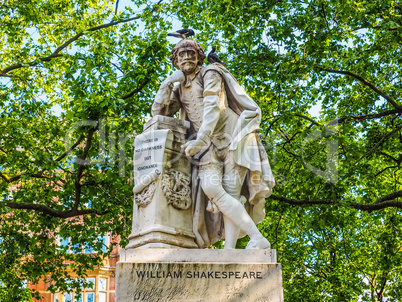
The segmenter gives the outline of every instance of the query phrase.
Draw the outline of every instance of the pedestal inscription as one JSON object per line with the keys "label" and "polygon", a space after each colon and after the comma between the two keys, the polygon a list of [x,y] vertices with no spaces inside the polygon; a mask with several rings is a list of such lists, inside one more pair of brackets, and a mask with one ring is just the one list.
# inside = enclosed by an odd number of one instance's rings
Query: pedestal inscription
{"label": "pedestal inscription", "polygon": [[166,145],[171,147],[173,136],[172,131],[166,130],[157,130],[146,132],[138,136],[135,140],[134,163],[135,163],[134,176],[134,181],[135,185],[134,189],[135,197],[135,203],[139,206],[145,207],[150,203],[155,192],[156,188],[156,181],[162,172],[164,161],[164,153]]}
{"label": "pedestal inscription", "polygon": [[[165,252],[158,249],[153,249],[151,254],[148,249],[147,253],[126,250],[121,256],[128,262],[118,262],[117,272],[118,287],[116,291],[116,297],[118,302],[151,301],[183,301],[196,302],[206,301],[210,302],[221,301],[283,302],[281,265],[276,263],[274,250],[256,251],[222,250],[218,251],[214,250],[172,250]],[[194,259],[198,262],[190,262]]]}

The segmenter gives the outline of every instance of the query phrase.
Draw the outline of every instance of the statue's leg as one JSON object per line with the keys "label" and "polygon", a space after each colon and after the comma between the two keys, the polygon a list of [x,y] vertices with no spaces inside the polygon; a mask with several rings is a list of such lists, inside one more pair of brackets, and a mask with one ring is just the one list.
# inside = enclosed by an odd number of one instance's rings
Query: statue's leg
{"label": "statue's leg", "polygon": [[227,249],[235,249],[238,237],[239,237],[240,229],[237,225],[230,220],[227,216],[223,216],[224,220],[225,236],[225,243],[224,248]]}
{"label": "statue's leg", "polygon": [[215,169],[204,169],[200,170],[199,174],[201,186],[204,192],[208,197],[218,208],[223,214],[227,218],[225,222],[229,219],[236,227],[241,229],[250,236],[250,242],[253,243],[247,247],[252,248],[269,248],[270,246],[269,242],[263,237],[242,204],[236,199],[227,193],[222,186],[222,173]]}
{"label": "statue's leg", "polygon": [[[226,156],[224,164],[222,182],[223,189],[240,203],[241,190],[247,171],[244,167],[241,167],[235,164],[232,156]],[[236,246],[237,240],[239,237],[240,229],[236,223],[226,216],[224,216],[225,234],[225,249],[234,249]]]}

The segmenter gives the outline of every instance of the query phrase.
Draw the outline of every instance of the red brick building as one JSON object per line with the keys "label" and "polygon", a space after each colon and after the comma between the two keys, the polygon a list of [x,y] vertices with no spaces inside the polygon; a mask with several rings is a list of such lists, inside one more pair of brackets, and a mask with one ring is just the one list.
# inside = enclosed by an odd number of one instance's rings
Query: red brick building
{"label": "red brick building", "polygon": [[[93,271],[89,272],[87,278],[86,276],[87,281],[92,282],[93,286],[92,288],[87,288],[83,289],[78,299],[76,297],[75,292],[68,293],[60,292],[53,294],[47,291],[50,282],[46,282],[44,277],[39,283],[34,285],[28,283],[28,287],[37,290],[42,296],[41,300],[36,300],[34,301],[47,302],[115,302],[115,291],[116,269],[116,264],[119,260],[119,252],[120,248],[117,244],[113,249],[110,257],[104,260],[102,267],[98,267]],[[78,277],[71,274],[73,278]]]}

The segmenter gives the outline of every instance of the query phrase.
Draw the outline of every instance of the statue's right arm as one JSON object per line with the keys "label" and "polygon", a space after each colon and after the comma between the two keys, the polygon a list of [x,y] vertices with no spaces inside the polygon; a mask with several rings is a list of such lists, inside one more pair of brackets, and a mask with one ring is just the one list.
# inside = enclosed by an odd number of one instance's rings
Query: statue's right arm
{"label": "statue's right arm", "polygon": [[178,70],[175,72],[161,83],[160,87],[155,97],[154,102],[152,108],[152,116],[159,115],[172,116],[179,110],[181,106],[178,95],[177,90],[173,88],[173,82],[183,82],[185,78],[183,72]]}
{"label": "statue's right arm", "polygon": [[160,86],[160,87],[155,97],[154,102],[152,106],[152,116],[153,116],[165,113],[170,104],[170,100],[172,95],[173,85],[173,83],[170,83],[165,80]]}

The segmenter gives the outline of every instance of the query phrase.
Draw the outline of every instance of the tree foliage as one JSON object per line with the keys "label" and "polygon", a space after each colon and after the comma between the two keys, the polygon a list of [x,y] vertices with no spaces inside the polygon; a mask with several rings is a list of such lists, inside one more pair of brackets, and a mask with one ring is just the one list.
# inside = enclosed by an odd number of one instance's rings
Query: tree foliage
{"label": "tree foliage", "polygon": [[56,287],[67,287],[62,281],[65,270],[61,264],[66,257],[81,265],[72,267],[80,274],[98,264],[103,255],[70,254],[54,245],[54,235],[71,238],[72,247],[92,244],[101,250],[97,235],[109,232],[126,238],[131,230],[132,186],[130,182],[132,133],[140,130],[159,83],[170,71],[169,48],[165,33],[172,28],[172,16],[197,32],[195,38],[206,50],[216,44],[221,59],[263,110],[261,132],[277,182],[274,193],[267,201],[267,217],[259,227],[276,248],[283,267],[285,299],[289,301],[356,301],[359,297],[364,301],[402,300],[401,269],[402,149],[401,51],[402,39],[402,6],[399,1],[269,0],[170,1],[162,2],[133,1],[130,7],[118,7],[120,1],[9,0],[0,2],[0,43],[2,58],[0,65],[0,150],[1,226],[2,248],[0,280],[5,284],[0,293],[11,295],[24,294],[24,290],[9,289],[9,285],[17,285],[27,278],[33,282],[46,273],[59,282]]}
{"label": "tree foliage", "polygon": [[[106,234],[121,235],[123,247],[131,230],[132,196],[131,165],[133,133],[142,130],[143,117],[150,112],[150,102],[161,75],[169,70],[166,31],[169,24],[160,13],[164,4],[136,1],[129,7],[119,9],[109,1],[54,0],[40,1],[0,1],[0,45],[2,56],[0,64],[0,136],[1,244],[0,301],[24,301],[30,292],[22,288],[25,281],[36,283],[42,275],[54,280],[49,290],[61,290],[80,285],[78,281],[68,279],[69,271],[81,275],[101,264],[103,257],[111,252],[112,246],[105,252],[98,237]],[[55,239],[69,240],[69,246],[60,247]],[[80,253],[86,247],[92,247],[97,254]],[[66,260],[76,263],[67,267],[61,264]]]}

